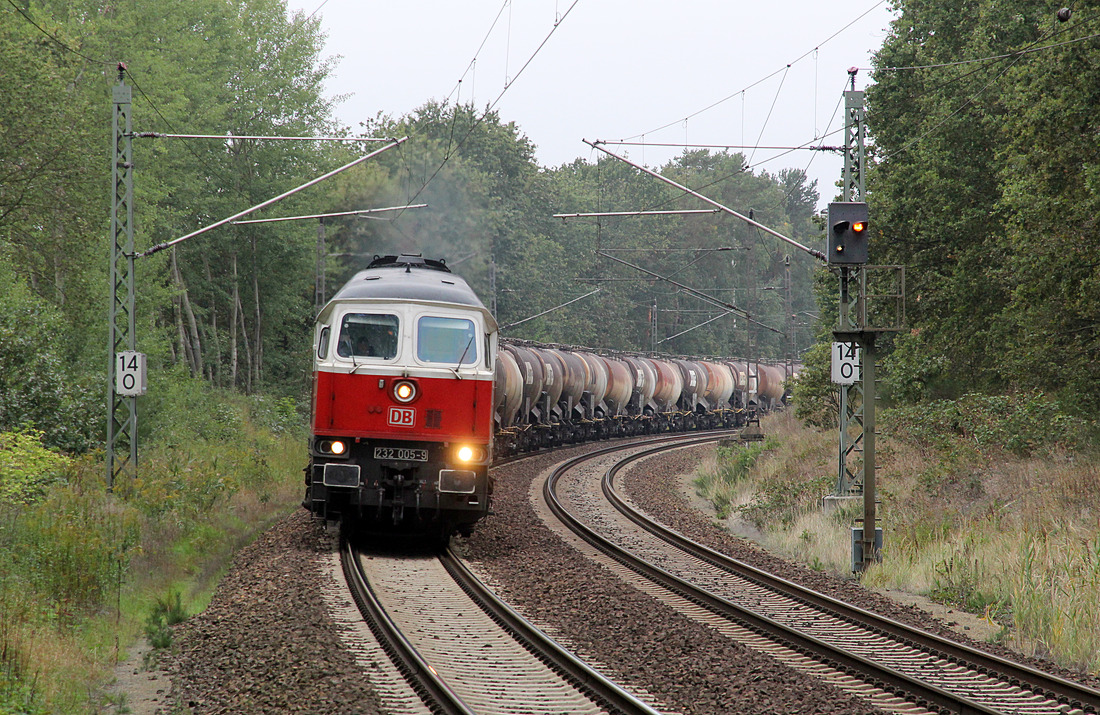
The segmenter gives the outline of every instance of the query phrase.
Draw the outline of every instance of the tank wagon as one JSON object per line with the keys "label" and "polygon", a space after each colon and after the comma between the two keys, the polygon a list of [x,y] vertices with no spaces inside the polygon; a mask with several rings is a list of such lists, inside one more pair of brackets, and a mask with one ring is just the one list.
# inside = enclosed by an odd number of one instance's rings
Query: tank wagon
{"label": "tank wagon", "polygon": [[746,362],[682,358],[668,359],[636,354],[599,354],[577,347],[539,345],[523,341],[504,340],[497,363],[494,415],[497,455],[586,440],[694,429],[735,428],[757,420],[758,413],[775,408],[784,398],[784,367],[753,364],[753,380]]}

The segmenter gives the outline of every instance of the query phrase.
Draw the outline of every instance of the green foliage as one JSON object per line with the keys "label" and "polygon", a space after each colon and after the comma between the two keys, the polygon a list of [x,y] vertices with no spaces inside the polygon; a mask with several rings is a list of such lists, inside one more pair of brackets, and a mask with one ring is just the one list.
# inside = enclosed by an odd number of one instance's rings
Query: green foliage
{"label": "green foliage", "polygon": [[[960,13],[956,6],[903,0],[886,41],[875,57],[875,84],[867,90],[868,122],[876,153],[868,171],[869,202],[877,234],[871,248],[876,263],[906,265],[907,316],[912,332],[897,339],[895,351],[884,360],[889,390],[896,400],[951,399],[973,391],[1035,390],[1054,396],[1073,414],[1095,419],[1100,413],[1100,334],[1094,317],[1100,312],[1100,264],[1096,260],[1100,149],[1094,139],[1100,125],[1095,107],[1100,68],[1096,43],[1079,41],[1091,32],[1087,22],[1056,23],[1051,6],[1032,0],[1010,4],[979,0]],[[991,56],[1003,59],[973,63],[959,61]],[[885,67],[926,67],[895,72]],[[1011,53],[1050,45],[1040,52]]]}
{"label": "green foliage", "polygon": [[[377,254],[405,250],[446,258],[489,304],[495,298],[498,322],[507,325],[551,309],[598,286],[599,294],[504,331],[507,336],[610,348],[650,349],[655,342],[719,314],[694,297],[669,292],[634,270],[597,254],[597,250],[614,250],[619,257],[713,294],[752,312],[760,321],[785,330],[783,296],[774,288],[784,284],[787,268],[782,251],[753,231],[715,216],[672,216],[601,220],[599,227],[587,221],[554,221],[550,214],[604,209],[687,208],[695,204],[617,160],[577,161],[546,171],[534,164],[532,143],[494,111],[481,115],[470,105],[449,106],[431,102],[398,120],[382,116],[369,127],[376,135],[415,134],[419,141],[339,180],[335,211],[394,201],[412,191],[436,210],[405,212],[397,223],[339,221],[328,237],[346,255]],[[711,195],[812,244],[819,239],[811,220],[817,187],[800,171],[784,170],[776,176],[747,172],[741,154],[688,152],[659,169],[678,181],[707,186]],[[662,344],[659,349],[694,354],[736,355],[747,349],[745,325],[730,316]],[[790,268],[795,310],[812,310],[808,276],[814,263],[801,254],[792,256]],[[781,356],[787,345],[782,337],[769,332],[757,340],[764,356]],[[330,274],[337,284],[363,265],[355,259]],[[489,296],[490,270],[495,270],[496,296]],[[810,341],[804,330],[795,339],[800,347]]]}
{"label": "green foliage", "polygon": [[108,509],[106,494],[88,492],[77,498],[66,490],[54,489],[30,510],[23,512],[11,546],[11,556],[30,586],[62,623],[69,623],[101,606],[109,589],[121,578],[140,539],[140,528],[132,513]]}
{"label": "green foliage", "polygon": [[252,421],[266,428],[275,434],[295,434],[300,432],[304,421],[297,405],[293,399],[286,397],[272,399],[261,395],[256,395],[251,397],[250,406],[250,416]]}
{"label": "green foliage", "polygon": [[736,486],[744,482],[759,459],[765,452],[776,449],[777,444],[770,438],[761,443],[756,443],[747,446],[717,447],[716,468],[713,474],[700,475],[694,482],[699,493],[711,501],[717,512],[717,518],[723,520],[729,517],[734,510],[732,498]]}
{"label": "green foliage", "polygon": [[[150,426],[158,438],[145,441],[136,477],[124,473],[107,496],[100,458],[63,458],[34,446],[33,435],[18,435],[21,448],[39,460],[62,459],[67,479],[50,481],[32,504],[1,500],[0,506],[0,616],[0,712],[70,711],[89,697],[93,683],[73,682],[72,674],[56,664],[55,643],[65,638],[74,645],[66,655],[87,672],[95,663],[109,669],[114,663],[96,663],[111,649],[92,635],[101,632],[125,639],[148,628],[151,641],[166,648],[170,634],[169,626],[184,616],[222,569],[231,551],[270,523],[271,519],[297,506],[300,482],[301,440],[294,437],[303,427],[293,422],[293,404],[281,400],[253,401],[204,387],[201,381],[182,376],[164,390],[172,399],[161,400]],[[251,419],[252,415],[263,416],[284,431],[277,435]],[[160,440],[169,437],[187,441],[178,447],[165,446]],[[189,423],[195,432],[164,427]]]}
{"label": "green foliage", "polygon": [[822,428],[836,428],[839,404],[837,387],[831,381],[831,348],[829,343],[820,342],[808,349],[803,355],[803,370],[794,380],[791,387],[795,416],[806,423]]}
{"label": "green foliage", "polygon": [[[240,430],[244,420],[242,401],[230,400],[203,380],[190,377],[180,366],[174,370],[158,372],[150,376],[150,391],[143,398],[142,419],[139,423],[141,440],[172,447],[189,445],[198,442],[218,442],[228,440]],[[187,415],[186,419],[180,419],[180,415]]]}
{"label": "green foliage", "polygon": [[735,484],[744,480],[759,458],[766,450],[774,448],[764,443],[758,443],[743,447],[719,447],[717,451],[718,477],[727,484]]}
{"label": "green foliage", "polygon": [[826,476],[801,481],[780,476],[761,479],[753,501],[740,507],[740,511],[746,520],[763,529],[778,524],[788,528],[802,514],[819,501],[832,485],[833,478]]}
{"label": "green foliage", "polygon": [[43,701],[40,694],[36,689],[34,683],[15,677],[15,674],[7,672],[4,665],[0,665],[0,715],[46,715],[52,712]]}
{"label": "green foliage", "polygon": [[171,646],[172,639],[171,626],[181,623],[189,617],[182,603],[181,593],[177,590],[170,590],[166,595],[157,597],[145,622],[144,631],[150,645],[155,649],[165,649]]}
{"label": "green foliage", "polygon": [[[6,100],[0,114],[4,141],[0,147],[0,261],[31,287],[38,306],[52,306],[65,329],[40,340],[34,331],[24,338],[23,360],[49,377],[60,372],[64,379],[42,380],[43,391],[60,384],[75,397],[84,390],[68,373],[103,372],[103,334],[87,326],[102,326],[107,264],[102,249],[107,217],[102,197],[109,170],[102,150],[111,144],[111,93],[114,74],[91,68],[81,56],[61,50],[62,43],[84,55],[125,60],[133,93],[134,127],[165,132],[249,135],[311,135],[332,133],[331,102],[321,95],[333,62],[321,58],[320,20],[299,13],[290,18],[281,0],[197,0],[167,5],[152,13],[140,4],[101,5],[43,0],[23,8],[56,42],[8,7],[0,33],[0,89]],[[253,390],[268,384],[296,393],[303,388],[307,353],[294,350],[311,319],[314,234],[281,224],[223,229],[141,262],[136,276],[138,331],[153,370],[163,362],[184,364],[196,375]],[[210,141],[135,142],[134,222],[139,250],[264,201],[348,160],[349,150],[304,142]],[[280,213],[311,213],[299,208],[318,199],[305,192],[280,204]],[[86,429],[84,443],[56,442],[76,451],[89,447]],[[27,371],[4,371],[6,379],[31,377]],[[81,362],[85,369],[68,371],[68,362]],[[90,411],[72,410],[77,419]],[[45,429],[34,412],[28,417]]]}
{"label": "green foliage", "polygon": [[59,337],[64,334],[60,312],[33,296],[5,259],[3,245],[0,243],[0,431],[39,428],[45,444],[72,451],[84,451],[91,445],[98,426],[92,423],[99,401],[83,378],[76,377],[60,351]]}
{"label": "green foliage", "polygon": [[42,446],[43,432],[34,430],[25,431],[0,433],[0,502],[8,504],[13,503],[29,505],[43,498],[49,486],[63,480],[70,459]]}
{"label": "green foliage", "polygon": [[976,562],[967,564],[961,554],[953,554],[936,565],[936,576],[929,592],[930,598],[939,602],[957,607],[971,613],[984,614],[989,618],[1004,622],[1011,619],[1011,604],[988,588],[992,585],[984,578]]}
{"label": "green foliage", "polygon": [[1094,443],[1097,424],[1066,414],[1059,402],[1040,392],[1028,392],[1003,395],[969,394],[957,400],[940,400],[886,410],[882,416],[882,431],[915,444],[936,445],[946,448],[960,439],[979,448],[1001,448],[1018,455],[1027,455],[1060,447],[1072,449],[1088,447]]}

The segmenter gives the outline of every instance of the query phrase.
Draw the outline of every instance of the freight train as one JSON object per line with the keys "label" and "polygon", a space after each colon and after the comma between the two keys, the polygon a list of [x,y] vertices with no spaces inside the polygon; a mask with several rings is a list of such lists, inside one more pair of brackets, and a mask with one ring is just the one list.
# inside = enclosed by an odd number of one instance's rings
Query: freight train
{"label": "freight train", "polygon": [[501,346],[494,318],[463,279],[450,272],[445,263],[411,255],[377,257],[343,286],[323,308],[315,322],[312,422],[303,506],[318,518],[354,524],[358,531],[447,535],[467,532],[489,512],[493,486],[487,470],[493,458],[560,444],[621,436],[703,428],[742,427],[783,401],[786,372],[782,367],[738,361],[659,358],[640,354],[602,354],[586,349],[508,341]]}
{"label": "freight train", "polygon": [[757,420],[760,412],[771,410],[783,402],[786,373],[785,367],[728,360],[702,360],[691,358],[661,358],[639,354],[602,353],[575,347],[537,345],[520,341],[507,341],[498,355],[495,377],[496,452],[500,455],[578,441],[672,431],[742,427]]}

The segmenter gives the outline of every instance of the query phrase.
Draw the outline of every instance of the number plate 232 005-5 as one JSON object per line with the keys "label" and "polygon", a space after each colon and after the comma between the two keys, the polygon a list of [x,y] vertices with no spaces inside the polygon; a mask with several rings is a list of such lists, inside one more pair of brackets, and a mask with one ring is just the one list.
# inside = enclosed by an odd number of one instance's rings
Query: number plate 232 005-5
{"label": "number plate 232 005-5", "polygon": [[379,460],[416,461],[424,462],[428,461],[428,449],[401,448],[383,447],[374,447],[374,459]]}

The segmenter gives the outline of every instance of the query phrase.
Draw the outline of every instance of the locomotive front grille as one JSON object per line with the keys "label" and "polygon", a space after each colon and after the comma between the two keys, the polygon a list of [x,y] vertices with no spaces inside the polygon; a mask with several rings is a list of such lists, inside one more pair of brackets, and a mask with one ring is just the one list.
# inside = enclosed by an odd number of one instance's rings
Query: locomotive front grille
{"label": "locomotive front grille", "polygon": [[326,487],[358,488],[360,485],[360,466],[356,464],[335,464],[329,463],[324,466],[323,483]]}
{"label": "locomotive front grille", "polygon": [[438,489],[441,493],[470,494],[474,493],[476,486],[476,472],[467,470],[460,470],[442,469],[439,473]]}

